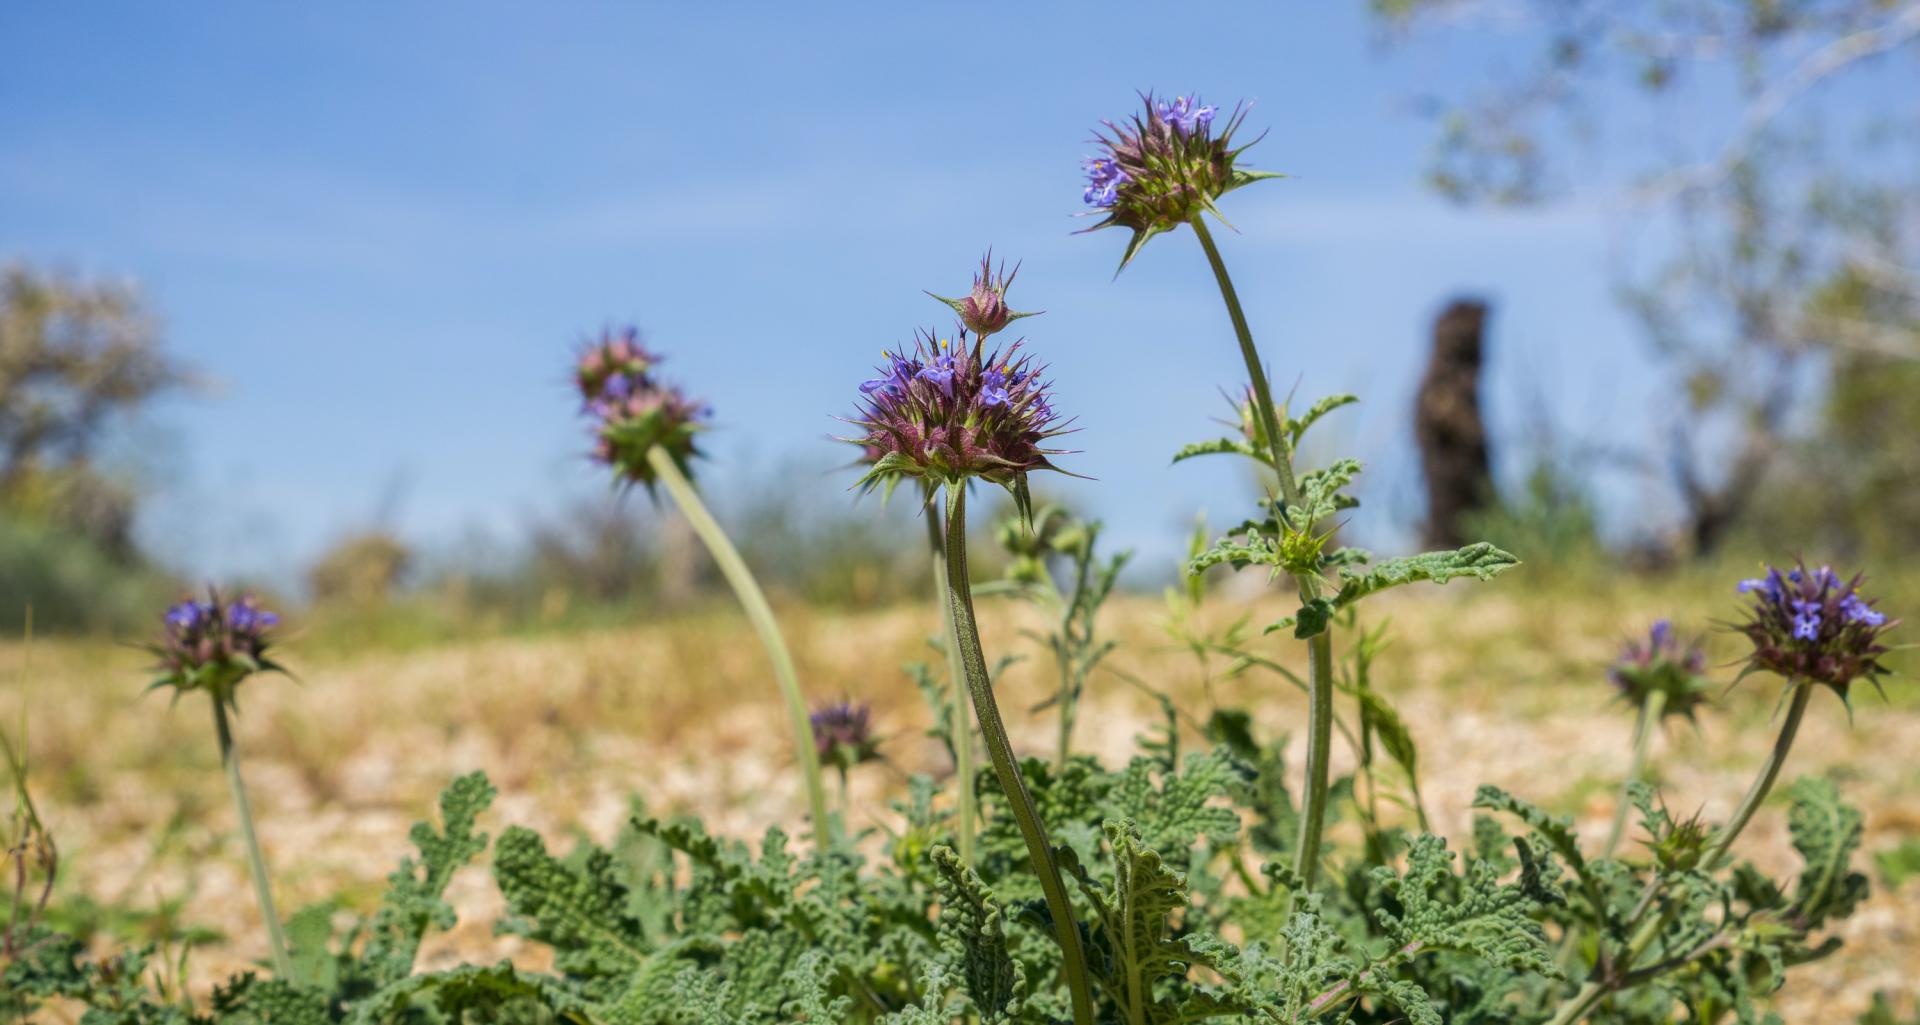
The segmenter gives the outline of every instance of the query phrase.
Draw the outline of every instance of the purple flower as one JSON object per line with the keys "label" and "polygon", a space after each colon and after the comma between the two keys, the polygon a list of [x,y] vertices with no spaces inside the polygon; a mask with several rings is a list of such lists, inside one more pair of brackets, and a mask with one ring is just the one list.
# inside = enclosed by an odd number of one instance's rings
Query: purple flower
{"label": "purple flower", "polygon": [[1086,205],[1102,208],[1112,208],[1118,200],[1118,188],[1131,179],[1116,161],[1107,158],[1087,157],[1082,162],[1088,181],[1083,193],[1083,201]]}
{"label": "purple flower", "polygon": [[688,399],[679,389],[661,381],[654,371],[661,359],[640,344],[637,330],[629,327],[604,333],[579,356],[575,379],[583,401],[582,412],[596,423],[592,457],[611,466],[620,480],[652,486],[656,475],[647,455],[657,447],[666,452],[684,473],[696,455],[695,438],[709,412],[705,405]]}
{"label": "purple flower", "polygon": [[1645,641],[1631,641],[1623,645],[1619,655],[1608,670],[1608,677],[1624,698],[1636,706],[1641,705],[1656,691],[1664,694],[1663,715],[1679,714],[1692,718],[1696,708],[1706,700],[1711,685],[1704,676],[1706,657],[1698,638],[1682,642],[1670,620],[1664,618],[1653,622]]}
{"label": "purple flower", "polygon": [[1133,236],[1122,258],[1122,268],[1154,234],[1172,231],[1202,212],[1217,212],[1214,201],[1232,190],[1274,174],[1237,166],[1246,145],[1235,146],[1232,138],[1245,118],[1245,106],[1237,106],[1217,134],[1212,130],[1219,109],[1188,95],[1160,101],[1150,94],[1142,94],[1142,109],[1123,122],[1104,121],[1094,140],[1104,151],[1082,159],[1087,181],[1083,191],[1083,203],[1106,215],[1088,231],[1117,226],[1132,229]]}
{"label": "purple flower", "polygon": [[1861,576],[1844,581],[1828,566],[1810,569],[1801,564],[1784,573],[1773,567],[1762,577],[1741,581],[1737,593],[1750,596],[1749,617],[1736,628],[1753,643],[1747,670],[1767,670],[1798,684],[1815,683],[1831,686],[1844,697],[1853,681],[1863,678],[1875,683],[1888,672],[1879,659],[1888,650],[1880,641],[1880,632],[1898,624],[1873,607],[1874,602],[1860,593]]}
{"label": "purple flower", "polygon": [[859,764],[879,759],[878,740],[872,735],[868,705],[842,701],[821,706],[811,713],[809,721],[818,755],[822,763],[836,768],[843,773]]}
{"label": "purple flower", "polygon": [[1155,105],[1155,112],[1160,121],[1169,125],[1182,134],[1190,134],[1207,131],[1217,111],[1217,107],[1200,105],[1198,97],[1178,96],[1171,102],[1161,101]]}
{"label": "purple flower", "polygon": [[170,686],[180,690],[204,689],[220,701],[231,702],[238,684],[253,673],[280,669],[265,657],[272,640],[267,634],[280,623],[280,616],[261,607],[251,594],[223,604],[218,590],[210,588],[207,602],[186,598],[167,609],[161,618],[165,628],[159,640],[146,647],[158,659],[153,687]]}
{"label": "purple flower", "polygon": [[885,387],[864,388],[857,412],[845,420],[862,431],[858,436],[842,439],[862,446],[868,471],[856,487],[891,487],[908,477],[934,484],[957,484],[976,477],[1008,488],[1018,500],[1025,494],[1025,475],[1034,470],[1056,469],[1047,458],[1064,450],[1047,447],[1048,440],[1066,431],[1057,422],[1048,398],[1048,385],[1018,342],[989,354],[976,337],[970,346],[964,334],[954,343],[923,333],[910,354],[889,352],[876,380],[889,382]]}

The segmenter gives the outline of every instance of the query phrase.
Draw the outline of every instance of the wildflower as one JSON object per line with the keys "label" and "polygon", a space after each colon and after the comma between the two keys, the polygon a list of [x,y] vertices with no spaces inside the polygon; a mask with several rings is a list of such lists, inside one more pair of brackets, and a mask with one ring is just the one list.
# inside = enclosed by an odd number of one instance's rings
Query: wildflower
{"label": "wildflower", "polygon": [[285,670],[267,658],[271,632],[280,622],[278,614],[262,608],[251,594],[224,603],[218,591],[210,587],[206,601],[186,597],[166,610],[162,618],[164,629],[160,639],[146,648],[157,657],[157,674],[150,687],[172,686],[179,691],[204,690],[224,704],[231,704],[238,684],[256,672]]}
{"label": "wildflower", "polygon": [[1698,638],[1682,642],[1668,619],[1660,619],[1653,624],[1646,640],[1627,642],[1608,672],[1608,677],[1626,700],[1641,707],[1653,693],[1660,692],[1664,699],[1662,713],[1683,715],[1691,719],[1696,708],[1706,700],[1709,683],[1705,677],[1706,657]]}
{"label": "wildflower", "polygon": [[1213,131],[1219,109],[1190,95],[1158,100],[1151,93],[1142,95],[1143,109],[1121,124],[1106,120],[1094,140],[1104,152],[1083,159],[1087,182],[1083,192],[1083,203],[1106,216],[1089,231],[1112,226],[1127,227],[1134,232],[1120,264],[1123,268],[1152,236],[1173,230],[1204,211],[1220,216],[1214,201],[1226,193],[1254,181],[1279,175],[1238,166],[1238,158],[1251,145],[1234,147],[1233,136],[1245,117],[1245,106],[1236,106],[1217,134]]}
{"label": "wildflower", "polygon": [[1005,273],[1004,263],[997,271],[992,267],[990,251],[983,257],[980,270],[975,274],[971,291],[965,299],[954,299],[927,293],[954,310],[964,327],[982,339],[1004,329],[1013,320],[1035,315],[1039,312],[1016,312],[1007,307],[1006,294],[1019,270],[1018,264],[1012,273]]}
{"label": "wildflower", "polygon": [[1735,627],[1754,644],[1746,671],[1769,670],[1793,682],[1826,684],[1846,698],[1851,682],[1863,678],[1875,683],[1889,671],[1878,660],[1888,649],[1879,642],[1881,632],[1898,624],[1874,607],[1875,601],[1860,593],[1861,575],[1844,582],[1829,566],[1810,569],[1802,563],[1785,572],[1771,566],[1763,576],[1740,581],[1737,592],[1750,597],[1749,619]]}
{"label": "wildflower", "polygon": [[854,766],[879,759],[878,742],[871,732],[870,709],[867,705],[843,701],[821,706],[811,713],[809,720],[817,753],[821,762],[844,773]]}
{"label": "wildflower", "polygon": [[693,441],[709,411],[704,405],[688,399],[678,388],[660,381],[654,371],[661,359],[639,343],[636,329],[630,327],[604,333],[577,360],[575,379],[583,401],[582,411],[597,423],[592,457],[613,467],[619,478],[651,487],[657,475],[648,461],[649,453],[659,447],[684,473],[697,453]]}
{"label": "wildflower", "polygon": [[957,343],[922,333],[912,352],[886,352],[880,375],[862,384],[860,409],[845,421],[863,430],[862,436],[842,440],[861,445],[870,465],[857,487],[891,487],[904,478],[917,478],[930,485],[958,484],[975,477],[1007,488],[1025,511],[1027,473],[1037,470],[1058,470],[1047,458],[1065,451],[1046,447],[1047,440],[1064,432],[1048,401],[1049,383],[1017,342],[999,351],[984,353],[977,335],[970,347],[963,334]]}

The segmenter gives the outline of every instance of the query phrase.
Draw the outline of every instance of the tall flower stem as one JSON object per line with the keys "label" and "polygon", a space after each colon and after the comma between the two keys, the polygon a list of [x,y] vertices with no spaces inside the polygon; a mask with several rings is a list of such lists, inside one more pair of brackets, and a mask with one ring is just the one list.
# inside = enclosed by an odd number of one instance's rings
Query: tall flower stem
{"label": "tall flower stem", "polygon": [[[1330,626],[1309,639],[1309,727],[1304,801],[1293,869],[1310,889],[1317,877],[1322,838],[1329,797],[1329,754],[1333,708],[1332,638]],[[1200,212],[1194,213],[1189,222],[1206,255],[1234,327],[1253,392],[1255,412],[1270,447],[1271,462],[1277,476],[1283,500],[1290,507],[1299,505],[1300,497],[1292,465],[1290,446],[1281,429],[1281,424],[1270,385],[1232,280]],[[1310,572],[1294,576],[1303,602],[1319,597],[1320,581]]]}
{"label": "tall flower stem", "polygon": [[[1813,690],[1813,685],[1789,680],[1792,693],[1788,709],[1773,747],[1732,818],[1717,834],[1702,856],[1701,870],[1711,871],[1719,867],[1726,857],[1733,843],[1770,792],[1777,779],[1795,739]],[[1656,939],[1666,919],[1658,916],[1650,919],[1636,931],[1614,969],[1612,978],[1589,982],[1563,1004],[1549,1025],[1574,1025],[1613,990],[1619,980]],[[1655,886],[1651,883],[1640,904],[1649,905]]]}
{"label": "tall flower stem", "polygon": [[805,702],[790,653],[770,606],[749,568],[671,455],[657,445],[647,452],[647,461],[709,551],[754,628],[768,656],[787,709],[796,757],[801,765],[816,842],[825,844],[831,824],[820,764]]}
{"label": "tall flower stem", "polygon": [[1602,858],[1612,857],[1624,836],[1626,823],[1631,805],[1628,794],[1632,786],[1643,779],[1650,748],[1652,735],[1664,712],[1666,697],[1665,691],[1656,688],[1651,691],[1641,705],[1635,733],[1635,739],[1628,774],[1622,788],[1606,843],[1602,852]]}
{"label": "tall flower stem", "polygon": [[226,702],[216,695],[212,701],[215,727],[222,762],[248,857],[252,881],[268,935],[272,963],[276,977],[286,979],[292,975],[286,939],[274,905],[264,858],[257,837],[249,802],[242,778],[238,751],[231,731]]}
{"label": "tall flower stem", "polygon": [[1020,770],[991,686],[974,611],[966,553],[965,486],[961,484],[948,487],[945,547],[949,607],[975,711],[993,770],[1027,846],[1029,856],[1047,902],[1062,955],[1062,971],[1069,990],[1076,1025],[1094,1025],[1095,1020],[1089,979],[1077,921],[1047,834]]}
{"label": "tall flower stem", "polygon": [[1707,871],[1718,868],[1724,861],[1733,843],[1771,791],[1784,765],[1799,728],[1814,689],[1813,685],[1797,681],[1788,681],[1793,692],[1775,744],[1747,793],[1727,824],[1721,829],[1703,855],[1701,865]]}
{"label": "tall flower stem", "polygon": [[948,567],[941,518],[943,514],[936,491],[929,494],[924,516],[927,525],[936,593],[936,605],[942,620],[945,653],[951,691],[951,743],[954,753],[958,795],[955,830],[958,851],[963,865],[973,865],[975,819],[973,714],[969,704],[966,677],[962,664],[954,618],[949,606]]}

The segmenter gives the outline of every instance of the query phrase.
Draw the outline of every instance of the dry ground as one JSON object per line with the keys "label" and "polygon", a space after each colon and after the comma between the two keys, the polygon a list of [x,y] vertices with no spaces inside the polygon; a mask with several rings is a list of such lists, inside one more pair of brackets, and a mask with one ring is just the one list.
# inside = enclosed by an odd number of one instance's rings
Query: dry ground
{"label": "dry ground", "polygon": [[[640,796],[653,810],[698,812],[721,834],[756,835],[772,822],[797,827],[803,811],[785,750],[781,711],[760,652],[742,623],[724,610],[612,631],[484,640],[407,652],[343,653],[295,635],[283,651],[304,682],[260,679],[246,685],[238,734],[283,912],[329,897],[367,908],[407,843],[406,830],[453,775],[484,767],[502,792],[485,825],[528,824],[564,845],[570,830],[606,839]],[[1632,725],[1598,672],[1621,638],[1666,611],[1700,627],[1730,606],[1680,586],[1605,587],[1548,595],[1507,585],[1410,590],[1377,603],[1397,638],[1377,671],[1377,685],[1399,703],[1422,746],[1424,789],[1440,830],[1462,837],[1475,784],[1488,781],[1580,816],[1589,838],[1604,833]],[[178,921],[218,931],[191,959],[195,990],[263,956],[264,949],[202,699],[141,698],[140,653],[101,645],[39,643],[22,690],[23,647],[0,646],[0,710],[12,724],[23,697],[28,706],[34,784],[68,861],[61,899],[84,893],[110,910],[145,912],[177,899]],[[924,654],[930,618],[922,609],[829,616],[782,610],[807,688],[819,698],[849,696],[873,703],[893,764],[854,779],[856,817],[873,821],[908,771],[940,771],[943,758],[920,734],[927,712],[899,666]],[[1822,699],[1802,735],[1787,774],[1831,773],[1867,812],[1867,851],[1882,850],[1920,832],[1920,703],[1897,694],[1892,706],[1863,698],[1851,727],[1839,702]],[[1801,972],[1778,1008],[1789,1023],[1851,1021],[1876,988],[1912,992],[1920,970],[1920,881],[1891,894],[1876,876],[1873,900],[1843,928],[1844,951]],[[1694,727],[1673,727],[1656,744],[1657,773],[1672,807],[1726,814],[1770,740],[1771,689],[1753,680]],[[1166,641],[1156,600],[1119,601],[1105,627],[1125,642],[1114,663],[1199,701],[1192,658]],[[484,868],[468,869],[454,883],[462,926],[429,942],[433,963],[518,953],[514,941],[490,933],[499,906]],[[1084,746],[1120,761],[1153,707],[1118,679],[1099,677],[1081,723]],[[1301,697],[1274,676],[1250,675],[1220,685],[1222,701],[1247,705],[1274,730],[1291,729],[1302,717]],[[1779,805],[1761,814],[1742,842],[1744,853],[1773,868],[1792,864]],[[1034,649],[1014,631],[1025,613],[986,601],[989,653]],[[1050,751],[1052,718],[1016,714],[1016,744],[1038,754]],[[1041,693],[1037,658],[1004,680],[1010,709]],[[1275,637],[1256,644],[1294,662],[1293,643]],[[1223,621],[1248,609],[1222,599],[1213,609]],[[1284,609],[1254,608],[1256,624]]]}

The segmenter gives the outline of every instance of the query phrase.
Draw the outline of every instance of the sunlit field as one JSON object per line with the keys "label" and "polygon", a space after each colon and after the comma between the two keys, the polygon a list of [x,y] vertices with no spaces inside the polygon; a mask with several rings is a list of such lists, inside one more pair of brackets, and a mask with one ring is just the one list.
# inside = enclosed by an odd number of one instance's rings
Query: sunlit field
{"label": "sunlit field", "polygon": [[[576,836],[607,842],[634,811],[699,814],[718,834],[751,839],[772,823],[803,831],[805,803],[781,745],[781,709],[739,616],[719,607],[705,614],[663,612],[628,629],[593,629],[386,650],[343,651],[325,636],[293,636],[285,647],[301,679],[264,681],[247,692],[238,721],[263,842],[286,906],[332,901],[343,918],[373,910],[385,875],[410,848],[405,833],[453,776],[484,767],[502,792],[482,828],[530,825],[564,851]],[[203,999],[214,982],[261,963],[266,953],[201,703],[141,693],[141,653],[101,644],[48,641],[0,648],[8,722],[28,703],[34,780],[65,865],[51,916],[101,946],[152,940],[185,959],[185,988]],[[1598,837],[1611,816],[1634,719],[1603,675],[1621,639],[1659,613],[1704,630],[1730,610],[1733,595],[1704,574],[1563,588],[1517,575],[1493,587],[1409,593],[1377,607],[1394,640],[1376,666],[1376,684],[1412,723],[1423,755],[1421,789],[1441,832],[1464,843],[1474,788],[1483,781],[1529,795]],[[832,615],[782,606],[801,675],[815,691],[871,703],[884,759],[850,774],[852,823],[883,849],[909,774],[952,772],[943,747],[925,735],[931,712],[901,665],[927,659],[935,625],[924,608]],[[1119,600],[1103,626],[1123,644],[1089,688],[1079,743],[1108,762],[1124,761],[1140,733],[1161,730],[1161,707],[1122,676],[1165,681],[1187,715],[1203,718],[1212,701],[1249,707],[1271,731],[1299,733],[1306,701],[1281,675],[1214,657],[1206,668],[1165,633],[1167,608],[1145,596]],[[1836,699],[1818,703],[1788,772],[1836,778],[1865,812],[1864,860],[1912,865],[1920,832],[1920,767],[1904,753],[1920,739],[1920,706],[1904,680],[1892,682],[1893,705],[1859,694],[1852,724]],[[1899,991],[1920,967],[1920,881],[1897,886],[1871,866],[1874,896],[1838,930],[1844,952],[1803,970],[1775,1008],[1789,1023],[1852,1017],[1875,991]],[[1777,685],[1752,679],[1658,736],[1650,774],[1675,809],[1720,815],[1737,800],[1777,718]],[[449,894],[462,924],[427,941],[422,968],[509,958],[528,968],[548,968],[549,953],[492,929],[505,910],[482,861],[457,875]],[[989,653],[1022,656],[1003,678],[1006,707],[1018,710],[1043,698],[1051,682],[1043,650],[1017,638]],[[1791,867],[1782,801],[1773,801],[1752,827],[1742,852],[1772,872]],[[1210,599],[1204,622],[1218,628],[1245,614],[1258,623],[1283,611],[1275,600],[1222,594]],[[981,627],[995,637],[1046,624],[1029,610],[987,598]],[[1040,753],[1053,742],[1050,712],[1011,712],[1015,744]],[[1731,661],[1738,639],[1709,635],[1715,663]],[[1335,748],[1334,773],[1351,772],[1353,752]],[[1272,656],[1300,671],[1296,658],[1269,641]],[[1188,724],[1182,743],[1205,744]]]}

